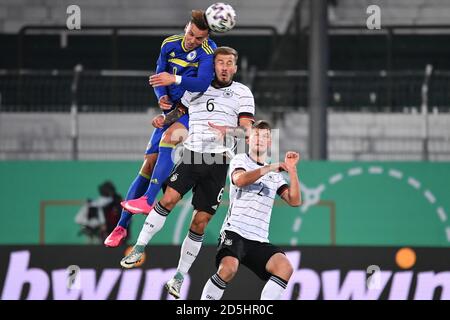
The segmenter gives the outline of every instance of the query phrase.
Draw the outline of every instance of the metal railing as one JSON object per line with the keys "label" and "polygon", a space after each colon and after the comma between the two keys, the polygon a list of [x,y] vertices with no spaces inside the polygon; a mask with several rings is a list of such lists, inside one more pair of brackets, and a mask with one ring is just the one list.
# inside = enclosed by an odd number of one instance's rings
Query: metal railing
{"label": "metal railing", "polygon": [[[328,28],[328,35],[345,34],[381,35],[385,36],[385,65],[384,69],[386,72],[386,76],[385,80],[387,83],[386,98],[386,105],[389,107],[395,106],[396,100],[394,89],[396,80],[394,76],[393,67],[394,55],[393,50],[395,39],[395,35],[408,34],[429,34],[435,32],[444,33],[450,33],[450,25],[438,25],[423,24],[419,25],[387,25],[378,30],[370,30],[364,25],[330,25]],[[305,26],[301,32],[302,36],[299,41],[303,41],[307,38],[305,37],[309,32],[309,26]]]}
{"label": "metal railing", "polygon": [[421,111],[424,118],[423,133],[423,151],[424,155],[423,156],[424,160],[429,160],[429,121],[428,117],[429,101],[429,81],[433,71],[433,67],[430,63],[425,69],[424,79],[421,90],[421,99],[422,97]]}
{"label": "metal railing", "polygon": [[78,107],[78,112],[140,112],[145,111],[156,103],[153,90],[148,84],[148,77],[152,72],[133,70],[83,70],[82,66],[78,65],[72,70],[0,70],[0,90],[1,98],[0,111],[7,112],[69,112],[74,102]]}
{"label": "metal railing", "polygon": [[[73,70],[0,70],[0,112],[69,112],[75,100],[79,112],[144,112],[157,105],[153,90],[148,84],[148,76],[153,72],[129,70],[82,70],[82,67],[77,67]],[[334,111],[366,111],[401,112],[414,109],[420,112],[422,105],[422,88],[424,81],[423,71],[381,71],[376,72],[328,71],[330,82],[328,105]],[[303,70],[281,71],[258,71],[250,70],[248,74],[240,73],[236,80],[245,79],[252,89],[257,107],[269,110],[273,107],[282,108],[307,109],[308,72]],[[435,70],[427,79],[428,109],[444,112],[450,111],[450,71]],[[394,80],[387,82],[387,77]]]}
{"label": "metal railing", "polygon": [[[134,34],[140,34],[143,32],[157,32],[158,35],[169,34],[173,31],[180,32],[184,29],[184,25],[151,26],[139,25],[130,26],[108,25],[91,25],[83,26],[81,30],[68,30],[66,25],[54,26],[32,25],[22,26],[18,33],[18,45],[17,68],[22,69],[24,65],[25,49],[25,35],[32,33],[34,34],[53,33],[65,35],[100,34],[106,32],[111,35],[112,43],[111,58],[112,64],[112,68],[115,69],[119,66],[119,56],[120,44],[119,37],[121,33]],[[255,25],[248,25],[244,26],[238,26],[226,35],[238,34],[241,32],[262,32],[271,35],[271,47],[275,48],[279,40],[278,30],[273,26]],[[215,38],[223,35],[218,34],[214,34]]]}
{"label": "metal railing", "polygon": [[[0,70],[0,159],[139,159],[150,134],[149,119],[158,112],[152,88],[148,84],[148,72],[128,70],[84,70],[80,65],[71,70]],[[431,71],[428,67],[426,73],[409,71],[392,73],[394,87],[393,91],[396,103],[390,109],[386,103],[386,72],[352,72],[330,71],[329,110],[330,127],[329,144],[330,159],[341,160],[443,160],[450,159],[450,135],[449,114],[435,114],[450,111],[450,71]],[[257,71],[250,79],[256,102],[258,118],[271,119],[275,126],[283,130],[283,148],[298,148],[301,144],[303,154],[307,156],[307,129],[307,71]]]}
{"label": "metal railing", "polygon": [[[382,70],[373,72],[355,71],[336,71],[330,70],[328,73],[330,85],[328,99],[328,107],[336,111],[369,111],[400,112],[413,109],[419,110],[422,104],[421,89],[423,82],[423,71],[393,71],[389,72]],[[253,81],[252,87],[258,107],[284,106],[282,107],[308,108],[308,72],[304,70],[293,70],[291,71],[258,71]],[[428,89],[429,99],[429,106],[440,111],[450,111],[450,95],[448,89],[450,85],[450,72],[436,70],[429,79]]]}

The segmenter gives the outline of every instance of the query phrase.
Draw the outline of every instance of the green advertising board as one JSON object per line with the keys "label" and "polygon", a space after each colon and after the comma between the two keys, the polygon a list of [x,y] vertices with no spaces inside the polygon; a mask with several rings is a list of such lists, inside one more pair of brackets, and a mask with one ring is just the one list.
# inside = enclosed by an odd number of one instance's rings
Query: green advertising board
{"label": "green advertising board", "polygon": [[[400,162],[320,162],[304,161],[299,164],[298,171],[302,184],[303,205],[299,207],[289,207],[280,200],[276,201],[273,212],[269,239],[274,243],[282,245],[341,245],[450,246],[450,224],[448,217],[450,206],[450,163]],[[88,239],[79,234],[80,228],[74,221],[81,204],[86,198],[95,199],[98,195],[97,186],[106,180],[111,180],[123,197],[140,167],[140,162],[114,161],[103,162],[81,161],[19,161],[14,162],[2,161],[0,165],[0,198],[3,205],[0,228],[0,244],[86,244]],[[155,244],[178,244],[182,242],[187,232],[192,214],[189,192],[169,216],[163,230],[151,241]],[[215,244],[227,209],[228,199],[228,185],[221,206],[208,227],[204,243]],[[130,243],[134,243],[145,217],[141,215],[133,218]]]}

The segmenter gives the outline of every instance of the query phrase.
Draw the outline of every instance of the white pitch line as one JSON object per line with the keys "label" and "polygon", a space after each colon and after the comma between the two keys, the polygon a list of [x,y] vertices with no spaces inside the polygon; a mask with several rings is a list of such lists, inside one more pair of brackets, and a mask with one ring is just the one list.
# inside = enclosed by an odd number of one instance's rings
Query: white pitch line
{"label": "white pitch line", "polygon": [[428,200],[430,203],[434,204],[436,201],[436,199],[434,195],[428,190],[427,189],[424,193],[424,195]]}
{"label": "white pitch line", "polygon": [[293,226],[293,230],[294,232],[298,232],[301,226],[302,220],[300,217],[297,217],[294,222]]}
{"label": "white pitch line", "polygon": [[352,168],[348,170],[348,174],[349,176],[353,176],[360,175],[362,172],[362,168],[358,167],[354,167],[356,168]]}
{"label": "white pitch line", "polygon": [[403,173],[397,170],[392,169],[390,170],[389,171],[389,176],[391,176],[395,178],[400,179],[403,177]]}
{"label": "white pitch line", "polygon": [[450,227],[447,227],[446,229],[447,241],[450,242]]}
{"label": "white pitch line", "polygon": [[297,245],[297,240],[298,242],[297,238],[291,238],[290,243],[290,244],[294,246],[295,245]]}
{"label": "white pitch line", "polygon": [[447,220],[447,216],[443,208],[441,207],[440,206],[437,210],[437,212],[441,221],[444,222]]}
{"label": "white pitch line", "polygon": [[415,179],[411,177],[409,178],[408,179],[408,184],[409,184],[415,188],[415,189],[419,189],[421,185],[420,182]]}
{"label": "white pitch line", "polygon": [[330,184],[334,184],[340,181],[341,179],[342,181],[343,175],[340,173],[339,173],[335,175],[330,178],[329,181]]}
{"label": "white pitch line", "polygon": [[381,167],[369,167],[369,170],[368,170],[370,174],[381,174],[383,172],[383,168]]}

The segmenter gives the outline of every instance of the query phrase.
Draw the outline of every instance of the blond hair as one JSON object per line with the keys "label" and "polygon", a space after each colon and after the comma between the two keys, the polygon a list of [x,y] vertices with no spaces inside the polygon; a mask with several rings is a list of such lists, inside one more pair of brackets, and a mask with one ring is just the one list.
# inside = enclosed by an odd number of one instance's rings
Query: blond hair
{"label": "blond hair", "polygon": [[233,55],[235,59],[235,64],[237,64],[238,56],[238,52],[234,49],[230,47],[225,46],[221,46],[221,47],[216,48],[214,52],[214,57],[215,57],[220,54],[225,55]]}

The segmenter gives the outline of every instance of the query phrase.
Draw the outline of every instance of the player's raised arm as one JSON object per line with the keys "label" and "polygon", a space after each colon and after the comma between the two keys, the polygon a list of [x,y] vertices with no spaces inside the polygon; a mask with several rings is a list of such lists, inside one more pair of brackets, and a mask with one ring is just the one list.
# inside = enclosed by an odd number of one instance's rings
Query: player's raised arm
{"label": "player's raised arm", "polygon": [[[166,43],[164,42],[168,39],[164,40],[161,46],[160,54],[158,58],[157,63],[155,75],[159,74],[160,73],[166,71],[167,67],[167,56]],[[157,97],[158,101],[164,96],[168,96],[167,86],[154,86],[154,90],[155,94]],[[149,77],[149,84],[153,86],[152,81],[154,75]]]}
{"label": "player's raised arm", "polygon": [[200,60],[198,70],[197,76],[186,76],[176,75],[165,72],[158,73],[150,77],[150,83],[155,89],[167,86],[174,84],[179,85],[184,89],[193,92],[205,92],[213,79],[213,54],[208,54],[205,58]]}
{"label": "player's raised arm", "polygon": [[296,166],[300,159],[300,155],[298,153],[291,151],[287,151],[285,158],[284,167],[289,175],[290,181],[290,185],[280,192],[280,197],[287,203],[291,206],[300,206],[302,202],[301,195],[300,184],[297,172]]}
{"label": "player's raised arm", "polygon": [[196,77],[183,76],[179,76],[179,84],[186,90],[193,92],[202,92],[206,91],[214,77],[213,69],[214,71],[214,57],[212,51],[211,53],[207,53],[203,55],[199,62],[198,72]]}

